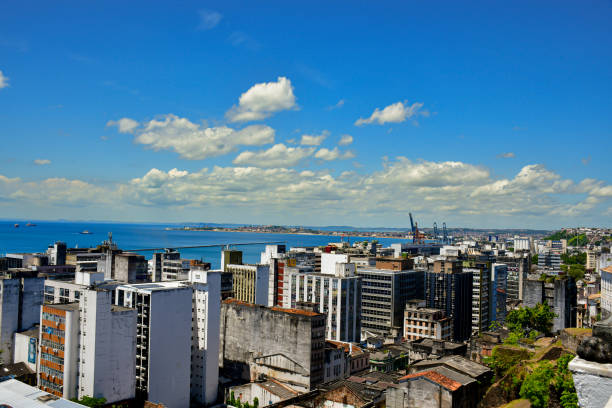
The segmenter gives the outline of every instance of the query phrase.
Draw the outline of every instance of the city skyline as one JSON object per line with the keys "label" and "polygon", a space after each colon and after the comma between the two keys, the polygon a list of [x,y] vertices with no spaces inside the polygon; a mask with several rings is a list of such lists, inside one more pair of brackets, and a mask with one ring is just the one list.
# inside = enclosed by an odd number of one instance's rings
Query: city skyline
{"label": "city skyline", "polygon": [[435,221],[462,227],[555,229],[568,225],[609,225],[612,218],[612,183],[609,160],[612,128],[610,92],[612,52],[610,2],[598,1],[586,6],[568,2],[494,6],[477,2],[466,5],[397,4],[309,3],[298,7],[274,2],[260,8],[248,3],[188,2],[171,6],[143,3],[64,4],[10,5],[0,16],[0,139],[5,147],[0,153],[0,211],[3,219],[89,219],[138,222],[204,222],[298,225],[407,226],[408,211],[418,214],[419,224],[429,226]]}

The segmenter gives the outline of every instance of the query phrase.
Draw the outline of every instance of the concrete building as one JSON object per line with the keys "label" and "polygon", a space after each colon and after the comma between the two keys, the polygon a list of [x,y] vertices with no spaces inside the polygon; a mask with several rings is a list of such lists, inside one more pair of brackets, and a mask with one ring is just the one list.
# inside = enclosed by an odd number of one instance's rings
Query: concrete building
{"label": "concrete building", "polygon": [[311,311],[296,309],[287,309],[249,304],[232,299],[228,299],[222,302],[221,313],[220,359],[221,371],[225,377],[253,381],[262,375],[280,382],[299,392],[307,392],[323,381],[324,352],[325,342],[325,315]]}
{"label": "concrete building", "polygon": [[148,265],[144,256],[132,253],[121,253],[119,254],[115,254],[114,259],[114,268],[113,273],[110,277],[111,280],[115,280],[119,282],[129,283],[144,282],[148,281]]}
{"label": "concrete building", "polygon": [[52,245],[48,247],[47,252],[49,259],[49,265],[66,265],[66,260],[67,248],[66,243],[58,241]]}
{"label": "concrete building", "polygon": [[492,271],[491,262],[483,260],[472,260],[463,262],[463,272],[472,273],[473,277],[472,292],[472,333],[480,333],[489,330],[491,321],[490,316],[490,310],[492,298]]}
{"label": "concrete building", "polygon": [[321,253],[321,267],[320,271],[322,274],[335,275],[336,271],[336,264],[341,263],[350,263],[350,256],[347,254]]}
{"label": "concrete building", "polygon": [[192,289],[178,282],[159,282],[157,283],[120,285],[116,290],[115,301],[118,306],[137,308],[137,337],[135,367],[136,393],[137,399],[160,403],[170,408],[188,406],[190,399],[190,381],[192,310]]}
{"label": "concrete building", "polygon": [[489,306],[489,317],[491,322],[495,321],[502,324],[505,322],[507,311],[507,284],[508,266],[505,264],[496,263],[492,264],[491,285],[490,291],[491,297]]}
{"label": "concrete building", "polygon": [[408,267],[411,263],[401,263],[405,260],[397,262],[385,260],[380,263],[377,259],[376,268],[367,267],[358,269],[356,274],[362,278],[361,324],[362,330],[362,337],[367,337],[368,333],[378,335],[383,335],[395,333],[401,335],[403,328],[404,307],[409,299],[422,299],[424,294],[424,287],[423,283],[424,271],[406,270],[399,270],[403,265]]}
{"label": "concrete building", "polygon": [[227,265],[231,264],[236,265],[240,265],[243,263],[242,258],[242,251],[236,250],[224,249],[221,253],[221,268],[223,272],[227,272]]}
{"label": "concrete building", "polygon": [[289,283],[284,291],[283,308],[296,308],[300,302],[313,303],[318,306],[318,310],[326,315],[326,331],[325,338],[329,340],[356,342],[360,341],[361,335],[361,325],[362,287],[361,278],[355,275],[355,264],[339,263],[335,265],[335,274],[289,272],[288,279]]}
{"label": "concrete building", "polygon": [[531,245],[530,240],[528,237],[518,237],[516,235],[513,241],[514,246],[513,246],[515,252],[520,251],[528,251],[528,253],[531,249]]}
{"label": "concrete building", "polygon": [[76,398],[78,394],[77,382],[79,349],[79,304],[74,302],[69,304],[43,305],[40,311],[40,354],[38,378],[38,385],[40,389],[54,395],[68,399]]}
{"label": "concrete building", "polygon": [[34,276],[36,274],[29,271],[20,272],[15,271],[4,273],[0,278],[0,349],[5,362],[10,363],[14,353],[13,342],[15,333],[29,329],[39,322],[40,307],[43,301],[43,295],[44,279]]}
{"label": "concrete building", "polygon": [[14,338],[14,352],[12,361],[15,363],[25,363],[29,369],[36,373],[37,367],[39,345],[40,333],[40,328],[38,325],[25,331],[15,333]]}
{"label": "concrete building", "polygon": [[523,300],[523,293],[528,274],[530,272],[531,260],[530,253],[527,251],[516,251],[515,247],[515,252],[502,256],[496,256],[496,262],[506,264],[507,266],[507,301],[514,301]]}
{"label": "concrete building", "polygon": [[351,368],[350,363],[350,357],[348,353],[345,353],[344,347],[340,347],[335,343],[327,342],[326,340],[325,346],[324,369],[323,368],[324,376],[323,383],[328,383],[328,382],[346,378],[350,375]]}
{"label": "concrete building", "polygon": [[446,316],[444,310],[424,307],[425,301],[422,301],[422,306],[413,302],[407,303],[404,315],[404,326],[403,339],[411,341],[427,338],[433,339],[450,341],[452,337],[452,319]]}
{"label": "concrete building", "polygon": [[458,341],[467,340],[471,335],[473,274],[469,272],[464,272],[461,261],[437,260],[434,264],[434,268],[433,272],[427,270],[425,278],[425,298],[427,307],[444,310],[447,316],[451,317],[453,321],[453,340]]}
{"label": "concrete building", "polygon": [[540,303],[546,302],[556,315],[553,320],[552,332],[556,332],[569,327],[576,327],[577,317],[577,291],[576,284],[573,278],[568,277],[557,278],[552,282],[546,282],[542,280],[528,280],[526,287],[524,305],[528,307],[533,307]]}
{"label": "concrete building", "polygon": [[270,266],[266,264],[250,265],[232,264],[225,265],[225,271],[232,274],[232,287],[233,297],[244,302],[264,305],[268,305],[269,290],[269,276]]}
{"label": "concrete building", "polygon": [[601,298],[600,296],[601,304],[602,318],[607,318],[612,312],[612,266],[608,266],[600,270],[601,274]]}
{"label": "concrete building", "polygon": [[556,248],[552,248],[544,250],[538,254],[538,272],[543,273],[550,276],[558,276],[561,272],[561,260],[560,256],[561,254],[561,250]]}
{"label": "concrete building", "polygon": [[131,399],[135,397],[135,368],[134,363],[136,355],[137,313],[135,309],[112,305],[112,292],[108,290],[83,290],[79,301],[80,305],[79,365],[78,398],[86,396],[97,398],[104,398],[110,403]]}

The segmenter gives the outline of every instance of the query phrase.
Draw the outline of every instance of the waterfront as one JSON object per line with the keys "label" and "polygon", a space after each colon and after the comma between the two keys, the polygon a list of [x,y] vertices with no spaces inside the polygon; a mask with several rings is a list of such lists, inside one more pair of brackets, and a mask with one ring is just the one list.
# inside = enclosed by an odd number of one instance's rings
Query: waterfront
{"label": "waterfront", "polygon": [[[299,246],[317,246],[340,241],[340,236],[324,235],[283,234],[244,232],[165,230],[169,227],[177,227],[177,224],[147,224],[68,222],[52,222],[34,221],[36,226],[26,227],[24,222],[19,222],[20,226],[15,229],[14,222],[0,221],[0,254],[19,252],[44,252],[49,245],[56,241],[64,241],[70,247],[94,247],[107,238],[109,232],[113,232],[113,239],[121,249],[131,249],[207,245],[222,245],[255,242],[273,242],[282,241],[288,248]],[[209,262],[213,268],[218,268],[220,263],[220,247],[209,247],[207,248],[196,248],[182,249],[181,253],[184,258],[199,259]],[[259,261],[261,252],[265,249],[265,244],[240,246],[236,248],[243,251],[243,258],[245,263],[255,263]],[[407,240],[392,238],[376,238],[384,247],[396,242],[407,242]],[[140,252],[149,259],[152,252]],[[351,237],[351,242],[364,239]],[[86,229],[91,234],[80,234]]]}

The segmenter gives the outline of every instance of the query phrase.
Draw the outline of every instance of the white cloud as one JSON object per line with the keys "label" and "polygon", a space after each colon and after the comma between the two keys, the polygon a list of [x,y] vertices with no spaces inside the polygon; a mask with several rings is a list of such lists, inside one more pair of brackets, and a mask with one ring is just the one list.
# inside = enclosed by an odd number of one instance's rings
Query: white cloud
{"label": "white cloud", "polygon": [[51,161],[47,159],[35,159],[34,162],[34,164],[39,165],[47,165],[51,164]]}
{"label": "white cloud", "polygon": [[302,135],[300,142],[301,145],[312,146],[319,146],[323,141],[329,134],[329,131],[325,130],[320,134],[318,135],[308,135],[306,134]]}
{"label": "white cloud", "polygon": [[[274,142],[275,130],[265,125],[253,125],[237,130],[226,126],[208,127],[190,121],[172,114],[168,114],[142,124],[141,128],[135,130],[131,123],[125,131],[134,132],[136,143],[146,145],[155,150],[173,150],[183,158],[193,160],[198,160],[226,154],[234,151],[240,146],[258,146]],[[121,123],[125,118],[117,122],[121,132]]]}
{"label": "white cloud", "polygon": [[503,158],[515,158],[515,153],[511,152],[506,152],[498,155],[498,157]]}
{"label": "white cloud", "polygon": [[200,10],[199,12],[200,18],[200,22],[198,26],[198,30],[209,30],[217,26],[220,22],[222,18],[222,14],[218,12],[210,10]]}
{"label": "white cloud", "polygon": [[108,127],[113,126],[117,126],[119,133],[133,133],[135,129],[139,126],[139,123],[135,120],[128,118],[122,118],[116,121],[111,120],[107,122],[106,126]]}
{"label": "white cloud", "polygon": [[315,158],[327,161],[330,161],[339,159],[343,160],[353,158],[355,157],[354,153],[347,151],[343,153],[339,151],[340,150],[336,147],[331,150],[324,148],[319,149],[315,155]]}
{"label": "white cloud", "polygon": [[232,122],[239,122],[259,120],[264,119],[279,111],[285,110],[296,109],[296,98],[293,92],[293,87],[290,80],[285,77],[279,77],[277,82],[260,83],[256,84],[240,96],[238,106],[234,106],[226,113],[226,117]]}
{"label": "white cloud", "polygon": [[314,153],[315,148],[288,147],[281,143],[273,146],[266,150],[261,150],[256,152],[248,151],[242,152],[234,159],[233,163],[240,165],[249,165],[268,168],[273,167],[278,167],[283,168],[295,166],[300,162]]}
{"label": "white cloud", "polygon": [[[402,102],[398,102],[388,106],[381,110],[377,107],[369,118],[361,118],[356,121],[355,125],[360,126],[376,122],[381,125],[388,123],[400,123],[418,114],[424,103],[416,102],[409,106],[406,101]],[[424,111],[422,114],[427,115]]]}
{"label": "white cloud", "polygon": [[333,110],[338,109],[344,106],[345,102],[345,100],[344,99],[340,99],[336,104],[331,106],[327,107],[327,110]]}
{"label": "white cloud", "polygon": [[0,89],[4,88],[9,86],[8,79],[9,81],[9,78],[5,76],[1,70],[0,71]]}
{"label": "white cloud", "polygon": [[338,144],[341,146],[345,146],[349,145],[353,143],[353,138],[351,135],[345,134],[344,136],[343,134]]}

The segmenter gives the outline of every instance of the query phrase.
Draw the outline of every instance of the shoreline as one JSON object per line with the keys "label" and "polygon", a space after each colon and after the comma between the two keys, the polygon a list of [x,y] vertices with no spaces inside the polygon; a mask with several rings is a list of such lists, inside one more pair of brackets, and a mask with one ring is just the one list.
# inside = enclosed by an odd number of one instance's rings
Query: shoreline
{"label": "shoreline", "polygon": [[354,234],[346,234],[345,232],[335,231],[323,232],[325,231],[313,232],[302,232],[280,231],[255,231],[231,229],[220,229],[216,228],[212,229],[184,228],[172,228],[168,227],[164,230],[175,231],[207,232],[223,232],[246,233],[269,234],[286,234],[295,235],[318,236],[343,237],[366,238],[374,238],[397,239],[408,240],[413,238],[401,236],[373,235]]}

